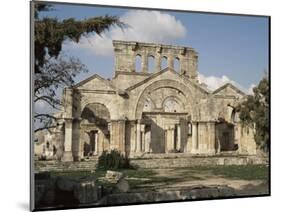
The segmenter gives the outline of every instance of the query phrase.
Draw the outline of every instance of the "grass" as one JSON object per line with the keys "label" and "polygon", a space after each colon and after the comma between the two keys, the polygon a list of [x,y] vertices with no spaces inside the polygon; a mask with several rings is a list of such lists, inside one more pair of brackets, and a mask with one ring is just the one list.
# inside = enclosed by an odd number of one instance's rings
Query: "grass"
{"label": "grass", "polygon": [[268,179],[269,171],[267,166],[263,165],[231,165],[227,166],[207,166],[191,167],[191,170],[197,172],[211,172],[211,174],[220,176],[231,179],[252,180],[260,180],[267,181]]}
{"label": "grass", "polygon": [[[252,180],[261,180],[268,183],[268,167],[264,165],[232,165],[230,166],[199,166],[193,167],[179,168],[167,169],[168,173],[163,176],[158,174],[157,170],[145,169],[125,169],[117,170],[122,172],[126,177],[130,185],[131,191],[140,190],[153,190],[162,187],[168,187],[173,184],[182,182],[198,180],[208,180],[209,177],[213,178],[217,176],[229,179]],[[97,184],[111,187],[113,185],[109,184],[105,184],[105,182],[99,180],[100,177],[104,177],[106,173],[106,170],[96,170],[95,172],[85,171],[76,171],[54,172],[51,173],[51,176],[61,176],[73,179],[77,179],[91,176],[97,180]],[[175,175],[172,173],[178,173]]]}
{"label": "grass", "polygon": [[93,172],[89,171],[57,171],[51,172],[51,177],[64,177],[70,179],[74,179],[74,180],[88,177],[92,177],[96,179],[105,175],[106,171],[102,170],[98,170]]}

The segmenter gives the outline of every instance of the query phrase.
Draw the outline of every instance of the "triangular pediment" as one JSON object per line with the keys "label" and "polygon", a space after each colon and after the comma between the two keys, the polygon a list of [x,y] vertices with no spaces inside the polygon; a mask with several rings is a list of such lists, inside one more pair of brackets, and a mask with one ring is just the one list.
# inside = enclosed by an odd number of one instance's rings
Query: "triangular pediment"
{"label": "triangular pediment", "polygon": [[242,95],[242,96],[246,95],[245,93],[230,83],[226,83],[226,84],[222,86],[214,91],[213,90],[213,94],[218,95],[224,95],[231,96]]}
{"label": "triangular pediment", "polygon": [[202,92],[207,93],[209,93],[208,90],[202,87],[198,84],[189,80],[187,76],[180,74],[173,69],[168,67],[161,71],[153,74],[147,78],[140,82],[126,89],[126,91],[131,91],[153,80],[162,79],[172,79],[180,81],[182,80],[185,82],[183,83],[189,84]]}
{"label": "triangular pediment", "polygon": [[74,86],[74,87],[78,89],[93,90],[102,90],[106,91],[110,90],[112,91],[116,90],[116,89],[109,80],[107,80],[96,74],[94,74],[94,75],[80,82]]}

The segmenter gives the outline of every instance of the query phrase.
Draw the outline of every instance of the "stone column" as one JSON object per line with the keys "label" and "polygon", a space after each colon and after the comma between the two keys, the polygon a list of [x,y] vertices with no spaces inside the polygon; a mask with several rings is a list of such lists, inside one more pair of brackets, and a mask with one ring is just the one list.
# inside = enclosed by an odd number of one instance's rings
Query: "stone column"
{"label": "stone column", "polygon": [[95,135],[95,148],[94,155],[97,155],[98,153],[98,132],[96,132]]}
{"label": "stone column", "polygon": [[[126,136],[128,137],[128,141],[130,141],[130,153],[132,153],[136,151],[136,133],[135,135],[136,130],[136,126],[134,122],[130,121],[129,124],[130,125],[126,127]],[[128,134],[127,135],[127,130],[131,132]]]}
{"label": "stone column", "polygon": [[141,125],[141,152],[144,152],[145,150],[145,131],[144,133],[145,129],[145,125]]}
{"label": "stone column", "polygon": [[149,152],[152,150],[150,150],[151,136],[151,130],[147,131],[145,133],[145,152]]}
{"label": "stone column", "polygon": [[169,56],[168,59],[167,63],[168,61],[168,67],[172,69],[174,69],[174,58],[171,56]]}
{"label": "stone column", "polygon": [[187,56],[184,56],[180,58],[180,72],[181,74],[188,75],[187,64],[188,63],[187,60]]}
{"label": "stone column", "polygon": [[209,139],[208,152],[211,154],[215,154],[216,150],[215,150],[216,134],[215,126],[215,122],[210,122],[208,123],[209,127],[208,125],[209,129]]}
{"label": "stone column", "polygon": [[174,150],[174,141],[175,143],[174,136],[174,129],[175,131],[174,127],[168,127],[167,132],[167,141],[166,139],[167,143],[167,150],[166,152],[168,153]]}
{"label": "stone column", "polygon": [[174,149],[174,145],[175,147],[174,143],[177,142],[173,139],[175,139],[175,133],[174,135],[175,130],[174,126],[172,129],[171,127],[170,134],[171,135],[170,139],[171,137],[170,142],[170,151],[173,151]]}
{"label": "stone column", "polygon": [[181,147],[181,130],[180,125],[177,125],[177,141],[176,150],[179,151],[180,151]]}
{"label": "stone column", "polygon": [[142,71],[143,73],[147,73],[148,71],[148,58],[146,54],[142,55]]}
{"label": "stone column", "polygon": [[241,141],[241,125],[242,124],[239,123],[235,124],[236,129],[237,127],[237,134],[236,138],[238,141],[238,150],[239,154],[243,153],[242,149],[243,151],[243,149]]}
{"label": "stone column", "polygon": [[70,118],[66,119],[65,120],[65,134],[64,147],[64,151],[62,159],[62,161],[73,161],[72,148],[72,119]]}
{"label": "stone column", "polygon": [[161,55],[159,54],[155,56],[155,72],[157,72],[161,71]]}
{"label": "stone column", "polygon": [[136,138],[136,151],[137,153],[141,152],[141,125],[139,121],[137,121],[137,126],[136,135],[137,133]]}
{"label": "stone column", "polygon": [[125,120],[112,120],[111,123],[111,135],[110,148],[112,149],[116,149],[122,153],[125,153]]}
{"label": "stone column", "polygon": [[192,125],[192,146],[191,153],[195,153],[197,152],[198,142],[198,131],[197,133],[198,127],[197,129],[198,124],[197,122],[193,122]]}

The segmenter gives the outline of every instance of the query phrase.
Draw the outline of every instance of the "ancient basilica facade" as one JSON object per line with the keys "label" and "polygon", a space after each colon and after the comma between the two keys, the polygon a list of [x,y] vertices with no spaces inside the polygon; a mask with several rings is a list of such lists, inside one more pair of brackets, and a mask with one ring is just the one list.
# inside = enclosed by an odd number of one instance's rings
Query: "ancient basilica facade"
{"label": "ancient basilica facade", "polygon": [[[194,48],[148,43],[121,41],[113,41],[115,57],[114,76],[110,81],[96,74],[74,86],[64,89],[62,100],[63,104],[62,111],[57,115],[60,119],[58,127],[52,131],[53,141],[59,151],[57,158],[63,161],[78,161],[86,157],[94,157],[101,154],[104,150],[116,149],[130,157],[140,157],[155,154],[168,154],[172,153],[182,155],[215,155],[230,152],[249,155],[256,154],[256,147],[253,130],[242,125],[239,120],[239,115],[234,108],[247,96],[233,85],[228,83],[214,91],[209,91],[205,85],[199,83],[197,66],[198,60],[198,55]],[[136,57],[141,60],[141,67],[136,68]],[[163,68],[163,60],[168,62]]]}

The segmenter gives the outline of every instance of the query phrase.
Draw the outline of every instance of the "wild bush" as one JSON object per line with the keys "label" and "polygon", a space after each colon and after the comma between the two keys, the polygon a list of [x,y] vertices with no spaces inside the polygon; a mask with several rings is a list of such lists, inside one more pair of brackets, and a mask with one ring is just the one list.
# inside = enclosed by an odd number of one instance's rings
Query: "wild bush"
{"label": "wild bush", "polygon": [[109,152],[107,151],[103,151],[103,153],[99,156],[98,161],[97,168],[100,169],[106,170],[109,169],[114,170],[121,169],[125,169],[132,168],[130,164],[130,161],[128,157],[126,156],[125,156],[117,150],[114,149]]}

